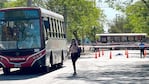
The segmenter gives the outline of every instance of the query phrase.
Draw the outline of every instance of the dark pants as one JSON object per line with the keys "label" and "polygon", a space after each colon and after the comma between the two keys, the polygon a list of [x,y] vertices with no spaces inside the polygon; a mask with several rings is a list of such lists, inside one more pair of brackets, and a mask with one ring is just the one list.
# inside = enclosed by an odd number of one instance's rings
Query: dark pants
{"label": "dark pants", "polygon": [[78,53],[71,53],[71,58],[73,66],[74,72],[75,74],[76,72],[76,65],[75,64],[78,58]]}
{"label": "dark pants", "polygon": [[144,49],[140,49],[140,58],[142,58],[142,54],[144,58]]}

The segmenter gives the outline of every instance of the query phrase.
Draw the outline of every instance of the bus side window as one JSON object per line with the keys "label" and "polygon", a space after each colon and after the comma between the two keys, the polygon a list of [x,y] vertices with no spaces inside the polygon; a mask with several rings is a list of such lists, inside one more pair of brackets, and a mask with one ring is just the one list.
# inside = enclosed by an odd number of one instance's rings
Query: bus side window
{"label": "bus side window", "polygon": [[56,33],[55,35],[56,32],[55,27],[55,21],[52,17],[52,27],[53,33],[53,37],[56,37]]}
{"label": "bus side window", "polygon": [[60,25],[61,23],[62,33],[63,38],[66,38],[65,33],[65,32],[63,24],[65,24],[61,21]]}
{"label": "bus side window", "polygon": [[60,29],[59,24],[59,20],[57,20],[57,28],[58,36],[60,39]]}
{"label": "bus side window", "polygon": [[50,16],[49,20],[50,28],[49,26],[49,31],[50,37],[53,37],[52,30],[52,21]]}
{"label": "bus side window", "polygon": [[62,38],[64,38],[64,34],[63,36],[64,32],[64,28],[63,30],[64,27],[62,23],[62,21],[60,21],[61,33]]}
{"label": "bus side window", "polygon": [[48,40],[48,37],[46,29],[44,27],[44,34],[45,40]]}
{"label": "bus side window", "polygon": [[57,21],[58,20],[54,19],[55,25],[55,29],[56,39],[58,36],[58,30],[57,25]]}
{"label": "bus side window", "polygon": [[51,37],[50,30],[51,32],[50,27],[50,20],[48,16],[47,26],[49,27],[46,28],[47,30],[48,37]]}
{"label": "bus side window", "polygon": [[48,20],[49,19],[44,17],[43,20],[44,25],[43,23],[44,27],[45,37],[46,40],[48,40],[49,35],[50,36],[48,32],[49,32],[49,29],[50,25]]}
{"label": "bus side window", "polygon": [[53,18],[50,19],[51,25],[50,29],[51,31],[51,36],[54,37],[54,27]]}
{"label": "bus side window", "polygon": [[62,28],[60,24],[61,22],[59,19],[58,23],[59,31],[59,37],[62,38]]}
{"label": "bus side window", "polygon": [[66,28],[64,28],[64,22],[62,22],[62,26],[64,31],[64,38],[66,38]]}

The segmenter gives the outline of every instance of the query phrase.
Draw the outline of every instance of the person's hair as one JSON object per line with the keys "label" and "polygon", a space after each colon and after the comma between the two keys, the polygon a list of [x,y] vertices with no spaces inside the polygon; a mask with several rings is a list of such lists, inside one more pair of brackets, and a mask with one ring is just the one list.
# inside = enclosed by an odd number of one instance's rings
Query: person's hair
{"label": "person's hair", "polygon": [[76,40],[74,39],[72,39],[71,44],[75,43],[73,44],[76,45]]}

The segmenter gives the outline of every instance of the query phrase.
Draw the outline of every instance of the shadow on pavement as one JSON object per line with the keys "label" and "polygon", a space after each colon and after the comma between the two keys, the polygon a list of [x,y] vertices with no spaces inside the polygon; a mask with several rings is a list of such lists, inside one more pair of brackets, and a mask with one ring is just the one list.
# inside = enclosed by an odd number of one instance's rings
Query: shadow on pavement
{"label": "shadow on pavement", "polygon": [[[11,72],[9,75],[0,74],[0,81],[7,80],[21,80],[35,78],[41,76],[43,76],[49,73],[57,70],[61,68],[50,68],[50,72],[46,73],[41,70],[37,71],[38,70],[32,70],[28,69],[30,70],[21,71],[19,70]],[[62,68],[63,68],[63,67],[62,66]]]}
{"label": "shadow on pavement", "polygon": [[[80,70],[76,76],[73,76],[73,75],[69,73],[65,73],[58,76],[57,78],[67,80],[75,80],[77,84],[78,79],[80,82],[81,80],[84,81],[89,84],[100,84],[98,83],[105,84],[121,84],[125,83],[126,84],[130,83],[133,84],[135,83],[140,84],[144,84],[149,82],[149,65],[147,64],[141,64],[136,66],[130,65],[119,65],[115,67],[110,66],[106,66],[105,65],[104,70],[102,70],[100,69],[104,67],[99,67],[99,70],[88,70],[82,71]],[[108,68],[105,68],[106,67]]]}

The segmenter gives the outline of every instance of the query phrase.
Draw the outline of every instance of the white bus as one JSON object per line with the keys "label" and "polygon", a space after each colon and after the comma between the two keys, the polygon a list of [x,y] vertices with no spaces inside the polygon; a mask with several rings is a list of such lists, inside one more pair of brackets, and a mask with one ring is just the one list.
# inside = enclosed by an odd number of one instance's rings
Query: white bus
{"label": "white bus", "polygon": [[34,7],[17,7],[15,8],[10,8],[0,9],[0,65],[3,69],[4,74],[6,74],[10,73],[10,68],[16,68],[25,69],[32,68],[36,70],[40,70],[36,68],[41,68],[48,72],[49,71],[49,67],[62,66],[63,62],[66,58],[67,54],[67,47],[66,42],[67,44],[66,37],[66,31],[63,25],[64,23],[64,19],[62,15],[53,12],[42,8]]}
{"label": "white bus", "polygon": [[98,38],[98,44],[97,42],[98,45],[109,46],[124,47],[138,47],[138,43],[142,42],[140,41],[146,42],[147,34],[145,33],[109,33],[105,34],[96,34],[96,35]]}

